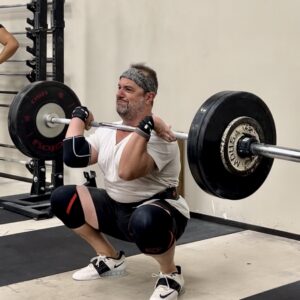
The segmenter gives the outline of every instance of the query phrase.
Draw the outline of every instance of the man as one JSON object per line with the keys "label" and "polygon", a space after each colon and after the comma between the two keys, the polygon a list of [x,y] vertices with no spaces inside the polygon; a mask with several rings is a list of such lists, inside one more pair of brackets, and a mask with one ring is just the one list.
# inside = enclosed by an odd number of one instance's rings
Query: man
{"label": "man", "polygon": [[19,47],[19,43],[18,42],[13,35],[8,32],[4,27],[4,26],[0,24],[0,43],[4,46],[0,53],[0,64],[1,64],[6,61],[16,52]]}
{"label": "man", "polygon": [[84,167],[90,164],[98,163],[104,175],[105,190],[83,186],[61,186],[52,193],[51,200],[53,212],[70,228],[89,243],[98,255],[92,258],[89,265],[73,274],[74,280],[89,280],[109,276],[123,275],[125,271],[125,256],[122,251],[118,252],[107,240],[102,233],[127,241],[135,242],[143,254],[152,256],[158,263],[160,267],[160,271],[151,300],[162,299],[176,299],[183,290],[184,281],[180,266],[175,266],[174,257],[176,241],[183,233],[189,216],[189,210],[186,202],[176,191],[180,169],[179,151],[177,142],[169,126],[161,118],[151,113],[158,86],[156,72],[143,64],[137,64],[132,66],[120,76],[116,98],[116,108],[122,120],[122,124],[136,127],[135,132],[130,132],[99,127],[87,140],[83,135],[85,127],[87,130],[94,116],[84,107],[78,107],[74,110],[64,143],[64,162],[70,167]]}

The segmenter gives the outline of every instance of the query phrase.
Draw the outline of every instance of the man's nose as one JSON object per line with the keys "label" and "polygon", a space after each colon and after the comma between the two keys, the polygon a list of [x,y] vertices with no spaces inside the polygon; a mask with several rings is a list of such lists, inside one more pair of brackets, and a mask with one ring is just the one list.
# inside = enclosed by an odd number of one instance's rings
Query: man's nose
{"label": "man's nose", "polygon": [[117,90],[117,97],[123,97],[124,95],[124,90],[121,88]]}

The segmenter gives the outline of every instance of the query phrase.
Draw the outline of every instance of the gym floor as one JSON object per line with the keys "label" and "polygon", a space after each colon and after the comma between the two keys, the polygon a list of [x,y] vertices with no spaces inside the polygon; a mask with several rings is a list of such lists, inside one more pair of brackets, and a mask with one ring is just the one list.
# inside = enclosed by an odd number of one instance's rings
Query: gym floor
{"label": "gym floor", "polygon": [[[149,299],[156,279],[151,275],[158,272],[156,263],[150,258],[139,253],[135,246],[131,244],[112,239],[117,248],[125,250],[127,256],[128,274],[124,277],[98,280],[86,282],[75,282],[71,277],[73,271],[86,265],[93,255],[93,251],[71,231],[64,227],[58,219],[54,218],[36,221],[1,208],[0,213],[0,245],[1,253],[0,276],[0,299],[20,300],[33,299],[53,300],[76,299],[95,299],[124,300],[134,298],[139,300]],[[185,287],[186,291],[179,299],[186,300],[198,299],[209,300],[225,300],[246,299],[250,300],[273,299],[287,299],[291,300],[300,298],[300,242],[284,238],[205,221],[193,218],[189,223],[186,232],[179,241],[176,254],[176,260],[182,267],[186,283]],[[1,179],[2,196],[14,195],[16,191],[27,193],[31,185],[6,179]]]}

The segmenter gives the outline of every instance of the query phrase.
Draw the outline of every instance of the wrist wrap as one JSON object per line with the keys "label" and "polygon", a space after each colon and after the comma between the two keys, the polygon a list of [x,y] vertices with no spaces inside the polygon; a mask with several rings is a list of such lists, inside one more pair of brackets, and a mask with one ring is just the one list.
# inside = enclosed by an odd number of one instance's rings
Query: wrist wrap
{"label": "wrist wrap", "polygon": [[72,114],[72,118],[76,118],[74,117],[80,118],[83,122],[87,122],[86,121],[89,115],[89,109],[88,111],[87,107],[83,106],[78,106],[73,110]]}
{"label": "wrist wrap", "polygon": [[154,128],[154,121],[152,116],[146,116],[139,124],[136,129],[135,132],[142,136],[148,141],[150,138],[151,132]]}

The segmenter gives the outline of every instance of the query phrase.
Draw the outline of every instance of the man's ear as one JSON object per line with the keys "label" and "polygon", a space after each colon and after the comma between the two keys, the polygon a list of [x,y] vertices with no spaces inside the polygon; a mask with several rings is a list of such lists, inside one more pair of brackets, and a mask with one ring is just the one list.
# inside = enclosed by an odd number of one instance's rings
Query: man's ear
{"label": "man's ear", "polygon": [[154,92],[147,92],[146,95],[145,99],[147,102],[148,103],[152,105],[153,106],[154,99],[156,95]]}

